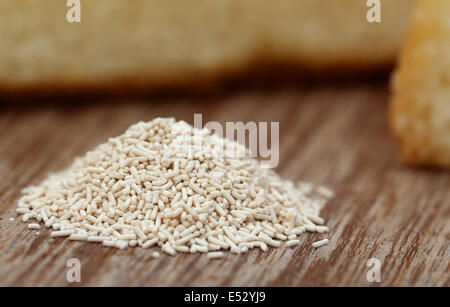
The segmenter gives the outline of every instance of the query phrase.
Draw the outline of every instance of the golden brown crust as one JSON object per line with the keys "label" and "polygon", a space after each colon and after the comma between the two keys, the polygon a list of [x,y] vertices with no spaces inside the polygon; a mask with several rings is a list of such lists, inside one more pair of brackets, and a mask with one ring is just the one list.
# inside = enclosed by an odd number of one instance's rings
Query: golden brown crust
{"label": "golden brown crust", "polygon": [[400,65],[393,78],[393,100],[391,105],[390,116],[391,128],[398,142],[402,160],[407,164],[446,167],[450,167],[450,100],[450,81],[449,77],[450,65],[450,27],[447,22],[450,14],[450,1],[444,0],[421,0],[416,11],[408,38],[400,58]]}
{"label": "golden brown crust", "polygon": [[161,93],[165,94],[172,93],[207,93],[214,92],[226,87],[245,84],[250,85],[265,85],[267,81],[271,84],[283,84],[302,81],[312,81],[367,79],[386,75],[393,67],[392,60],[387,60],[380,62],[367,61],[363,62],[349,60],[338,63],[324,65],[307,65],[295,64],[295,60],[279,62],[262,62],[250,64],[246,67],[238,67],[221,71],[215,71],[209,74],[191,76],[183,78],[152,79],[141,76],[126,79],[121,77],[104,80],[99,80],[95,83],[62,83],[57,80],[41,80],[35,83],[24,86],[23,84],[11,85],[0,84],[0,96],[3,102],[26,100],[31,97],[36,98],[68,97],[119,96],[131,95],[135,96]]}

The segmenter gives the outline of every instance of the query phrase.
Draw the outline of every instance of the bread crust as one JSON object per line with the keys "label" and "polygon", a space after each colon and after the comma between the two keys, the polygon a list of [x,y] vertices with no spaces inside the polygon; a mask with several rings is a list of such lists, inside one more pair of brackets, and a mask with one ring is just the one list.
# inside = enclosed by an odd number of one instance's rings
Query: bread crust
{"label": "bread crust", "polygon": [[246,85],[265,86],[268,82],[272,85],[283,84],[296,84],[300,82],[321,82],[329,80],[352,80],[371,79],[386,75],[393,69],[393,63],[387,59],[380,62],[372,62],[368,61],[362,62],[349,60],[323,66],[318,65],[312,66],[307,66],[300,64],[294,64],[295,61],[262,62],[250,64],[246,67],[236,67],[232,69],[228,68],[221,71],[215,71],[205,74],[196,74],[195,77],[190,76],[164,79],[141,76],[135,76],[131,78],[124,78],[120,77],[102,80],[94,83],[73,82],[63,83],[58,80],[41,80],[35,83],[25,85],[21,84],[0,84],[0,96],[4,103],[21,101],[26,102],[30,97],[39,98],[83,97],[112,96],[116,97],[127,96],[136,96],[154,94],[204,94],[216,92],[230,87]]}
{"label": "bread crust", "polygon": [[69,24],[64,19],[67,8],[50,0],[5,0],[0,3],[0,26],[6,30],[0,37],[0,63],[6,64],[0,71],[0,95],[28,92],[63,92],[151,91],[165,89],[194,89],[214,87],[232,79],[238,79],[248,75],[269,74],[274,67],[290,75],[320,76],[329,75],[362,75],[373,73],[392,65],[401,42],[413,0],[383,0],[383,23],[371,24],[366,20],[367,6],[364,0],[278,0],[275,6],[272,0],[197,0],[194,6],[190,0],[114,0],[91,0],[83,3],[81,24]]}
{"label": "bread crust", "polygon": [[408,164],[423,166],[450,167],[450,25],[447,20],[450,15],[450,1],[444,0],[420,0],[415,14],[407,40],[400,57],[400,64],[392,79],[393,96],[390,111],[390,118],[391,128],[398,144],[402,161]]}

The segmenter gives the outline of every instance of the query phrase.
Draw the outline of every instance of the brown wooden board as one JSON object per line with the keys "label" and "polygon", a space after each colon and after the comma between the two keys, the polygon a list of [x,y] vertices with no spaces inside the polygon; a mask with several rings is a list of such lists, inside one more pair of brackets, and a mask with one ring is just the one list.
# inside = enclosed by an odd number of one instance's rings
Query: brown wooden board
{"label": "brown wooden board", "polygon": [[[82,267],[82,285],[215,286],[311,286],[315,285],[340,286],[450,286],[449,246],[450,232],[450,174],[446,171],[407,168],[398,163],[394,144],[388,129],[387,116],[389,93],[385,83],[360,83],[356,84],[326,84],[311,86],[282,86],[268,90],[249,88],[236,89],[224,94],[204,97],[123,99],[109,103],[105,101],[59,102],[52,104],[10,105],[0,107],[0,285],[41,285],[46,286],[69,285],[66,279],[66,260],[79,257]],[[244,255],[227,254],[223,259],[209,260],[203,255],[180,254],[173,258],[164,254],[158,259],[151,258],[152,249],[128,248],[121,251],[96,244],[76,242],[60,239],[51,239],[47,230],[38,235],[19,219],[14,209],[21,189],[31,184],[38,184],[49,172],[63,169],[76,157],[113,136],[119,135],[130,125],[141,120],[147,121],[159,116],[172,116],[193,123],[194,112],[202,113],[205,121],[280,121],[280,163],[277,170],[285,178],[308,181],[329,186],[336,192],[336,196],[321,213],[331,230],[329,245],[315,250],[310,243],[327,236],[316,234],[301,235],[301,245],[294,248],[269,249],[266,253],[256,249]],[[366,280],[367,260],[374,257],[381,261],[381,284],[372,284]]]}

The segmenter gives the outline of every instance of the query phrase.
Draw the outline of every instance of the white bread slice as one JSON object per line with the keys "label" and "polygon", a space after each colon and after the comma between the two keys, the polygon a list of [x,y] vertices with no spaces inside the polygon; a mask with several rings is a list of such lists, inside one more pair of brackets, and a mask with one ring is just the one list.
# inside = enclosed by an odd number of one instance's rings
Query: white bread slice
{"label": "white bread slice", "polygon": [[402,157],[405,162],[411,164],[450,167],[450,0],[420,0],[407,41],[400,59],[400,66],[394,78],[393,86],[394,92],[391,110],[391,123],[393,131],[398,141]]}
{"label": "white bread slice", "polygon": [[0,5],[0,92],[33,89],[74,89],[112,87],[139,87],[148,88],[219,81],[225,77],[238,75],[251,69],[282,64],[310,71],[322,70],[343,73],[349,70],[370,71],[392,65],[400,47],[414,0],[382,0],[382,23],[370,23],[365,19],[368,9],[366,0],[121,0],[81,0],[81,23],[67,23],[66,18],[66,0],[1,0]]}

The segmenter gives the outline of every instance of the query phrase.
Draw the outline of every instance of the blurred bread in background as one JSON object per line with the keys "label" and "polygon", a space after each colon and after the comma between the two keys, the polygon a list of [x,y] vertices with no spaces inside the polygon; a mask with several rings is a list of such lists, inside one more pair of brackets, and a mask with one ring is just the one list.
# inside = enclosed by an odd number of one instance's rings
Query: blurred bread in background
{"label": "blurred bread in background", "polygon": [[400,60],[400,66],[393,80],[394,97],[391,108],[391,124],[398,141],[403,159],[406,163],[421,165],[426,165],[450,167],[450,0],[420,0],[413,19],[412,27]]}
{"label": "blurred bread in background", "polygon": [[175,0],[81,0],[81,23],[69,23],[66,19],[66,0],[1,0],[0,7],[0,93],[41,90],[126,89],[141,88],[146,89],[198,85],[217,82],[257,68],[284,66],[307,72],[342,73],[353,71],[360,73],[368,73],[392,66],[401,45],[414,0],[382,0],[382,23],[369,23],[366,18],[367,11],[366,0]]}

